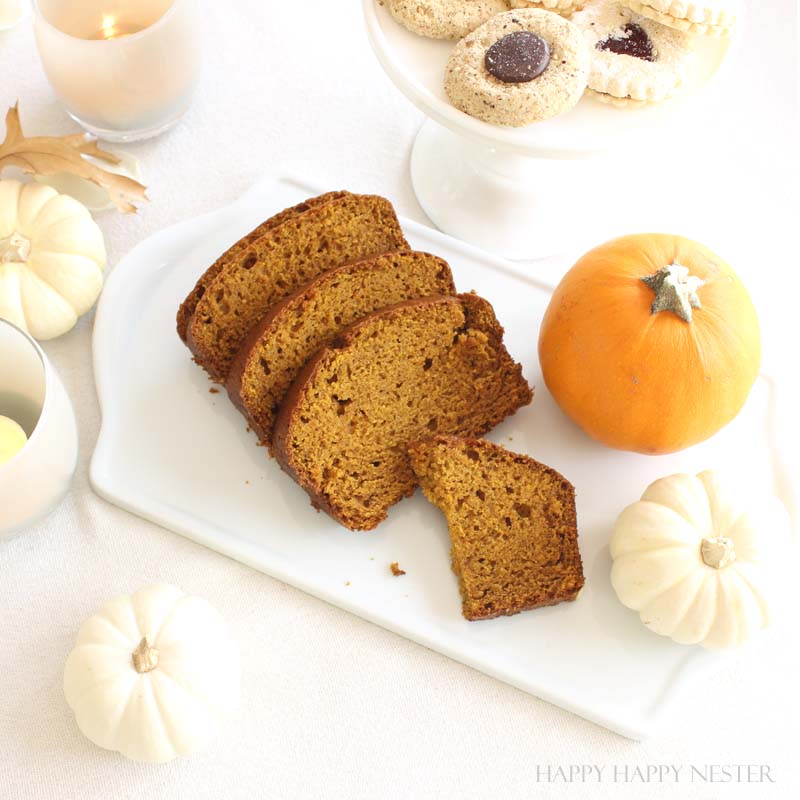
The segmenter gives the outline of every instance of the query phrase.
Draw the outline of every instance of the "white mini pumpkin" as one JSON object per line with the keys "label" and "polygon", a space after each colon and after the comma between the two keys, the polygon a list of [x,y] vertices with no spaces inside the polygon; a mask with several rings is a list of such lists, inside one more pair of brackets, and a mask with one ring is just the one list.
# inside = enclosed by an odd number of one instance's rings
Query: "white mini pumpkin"
{"label": "white mini pumpkin", "polygon": [[92,308],[102,290],[106,253],[102,233],[86,208],[76,200],[45,185],[0,179],[0,317],[10,321],[39,340],[55,338],[70,330],[80,316]]}
{"label": "white mini pumpkin", "polygon": [[611,582],[622,604],[639,612],[642,622],[653,631],[683,644],[698,644],[714,649],[737,647],[770,623],[778,590],[785,581],[781,573],[790,554],[790,522],[786,511],[776,497],[759,497],[747,506],[745,496],[724,486],[717,472],[705,471],[696,476],[679,474],[657,480],[647,488],[641,499],[624,510],[616,522],[610,545],[612,561]]}
{"label": "white mini pumpkin", "polygon": [[238,704],[241,671],[238,650],[222,617],[204,599],[188,595],[170,585],[154,585],[114,599],[82,625],[75,647],[67,659],[64,676],[64,691],[68,703],[74,711],[79,728],[93,743],[138,761],[165,762],[200,749],[217,733],[221,722]]}

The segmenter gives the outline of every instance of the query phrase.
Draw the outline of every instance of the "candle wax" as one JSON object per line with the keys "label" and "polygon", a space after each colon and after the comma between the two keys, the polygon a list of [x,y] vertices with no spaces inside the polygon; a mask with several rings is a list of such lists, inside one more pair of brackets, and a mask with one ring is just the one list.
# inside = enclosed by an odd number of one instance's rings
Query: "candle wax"
{"label": "candle wax", "polygon": [[27,439],[25,432],[20,425],[13,420],[5,416],[0,415],[0,465],[4,464],[12,458],[25,446]]}

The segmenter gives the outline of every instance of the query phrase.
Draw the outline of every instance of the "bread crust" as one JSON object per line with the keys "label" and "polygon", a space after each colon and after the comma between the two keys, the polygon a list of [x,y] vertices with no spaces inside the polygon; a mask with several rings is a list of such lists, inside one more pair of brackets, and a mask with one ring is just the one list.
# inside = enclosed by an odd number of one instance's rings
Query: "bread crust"
{"label": "bread crust", "polygon": [[[284,298],[299,286],[330,268],[361,257],[408,248],[393,207],[385,198],[375,195],[347,195],[317,206],[284,221],[240,251],[220,269],[199,299],[188,324],[186,343],[198,362],[215,382],[224,383],[229,372],[232,360],[252,326],[257,323],[274,303]],[[301,234],[308,235],[309,228],[318,220],[327,231],[342,216],[362,214],[372,214],[371,233],[374,239],[376,231],[381,231],[383,243],[349,258],[326,256],[307,262],[308,269],[305,277],[288,275],[280,270],[293,262],[293,238]],[[252,270],[255,275],[270,270],[267,280],[262,273],[259,280],[248,278],[250,286],[266,296],[255,304],[260,308],[237,314],[243,321],[235,331],[218,323],[208,326],[214,315],[214,297],[224,296],[230,284]],[[213,345],[209,345],[209,335],[213,329]],[[364,230],[364,226],[355,226],[354,231]],[[329,245],[330,239],[325,237],[325,243]],[[231,340],[223,345],[225,338]]]}
{"label": "bread crust", "polygon": [[[491,611],[481,603],[469,602],[469,593],[465,586],[461,572],[453,555],[453,569],[458,579],[463,601],[462,614],[470,621],[489,619],[516,614],[523,611],[575,600],[585,583],[582,561],[578,544],[578,531],[576,507],[574,502],[575,488],[569,480],[555,469],[524,454],[514,453],[499,445],[480,438],[439,434],[411,442],[407,448],[416,472],[419,467],[414,461],[421,462],[426,458],[425,451],[431,447],[439,445],[457,452],[472,449],[486,452],[501,460],[510,460],[540,473],[545,471],[571,498],[571,502],[562,508],[563,525],[573,536],[572,542],[564,545],[563,555],[567,560],[575,574],[574,587],[550,598],[532,595],[529,601],[511,603],[507,601],[505,605],[494,605],[498,601],[494,599]],[[421,482],[427,498],[438,507],[430,493],[430,487],[422,477]],[[448,528],[451,521],[448,516]]]}
{"label": "bread crust", "polygon": [[266,220],[239,240],[227,250],[204,272],[179,308],[176,319],[177,332],[182,341],[186,343],[188,326],[197,304],[208,287],[230,259],[234,257],[271,230],[291,219],[316,207],[348,195],[347,191],[333,191],[306,200],[282,211]]}
{"label": "bread crust", "polygon": [[[290,388],[278,413],[273,434],[272,452],[282,469],[286,472],[308,493],[313,507],[327,513],[347,528],[362,530],[372,530],[385,519],[385,512],[366,524],[358,524],[357,529],[352,521],[345,518],[327,496],[324,489],[295,467],[289,447],[289,441],[292,426],[298,418],[300,404],[306,391],[313,387],[319,372],[325,363],[335,351],[345,349],[357,339],[360,331],[373,324],[375,320],[403,314],[405,309],[438,304],[457,304],[461,306],[466,320],[464,330],[477,329],[482,331],[497,349],[503,347],[503,328],[497,321],[490,304],[473,293],[446,297],[425,298],[405,301],[378,311],[364,317],[345,329],[328,345],[320,349],[306,364]],[[531,402],[534,395],[525,382],[526,393],[515,406],[497,419],[488,419],[479,433],[484,433],[520,407]],[[406,490],[403,496],[411,496],[415,488],[415,483]],[[521,381],[521,367],[516,363],[515,368]]]}
{"label": "bread crust", "polygon": [[[311,301],[333,283],[355,273],[381,269],[386,262],[387,267],[401,269],[397,264],[397,260],[406,261],[409,271],[415,262],[424,261],[428,267],[437,267],[439,275],[437,291],[426,292],[423,296],[435,294],[455,294],[455,286],[449,265],[440,257],[418,251],[403,250],[393,253],[370,257],[337,267],[322,274],[270,308],[266,315],[248,334],[232,364],[226,384],[226,388],[231,401],[246,418],[249,426],[264,444],[271,445],[273,425],[265,426],[252,411],[243,392],[243,376],[252,366],[253,359],[258,358],[259,346],[278,332],[283,321],[284,314],[289,313],[296,306],[302,306]],[[371,311],[366,311],[358,316],[364,316]]]}

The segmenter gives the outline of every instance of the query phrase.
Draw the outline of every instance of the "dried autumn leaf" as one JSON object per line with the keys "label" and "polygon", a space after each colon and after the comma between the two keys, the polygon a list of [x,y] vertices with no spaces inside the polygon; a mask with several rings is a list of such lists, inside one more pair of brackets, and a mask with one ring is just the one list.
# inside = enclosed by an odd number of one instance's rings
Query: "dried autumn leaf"
{"label": "dried autumn leaf", "polygon": [[147,200],[144,186],[131,178],[106,171],[84,159],[84,154],[111,164],[119,164],[119,159],[109,152],[102,150],[94,139],[85,133],[68,135],[60,137],[27,137],[23,134],[17,104],[9,109],[6,116],[6,139],[0,146],[0,174],[5,167],[15,166],[27,173],[45,176],[68,173],[92,182],[106,190],[115,206],[123,213],[136,213],[135,202]]}

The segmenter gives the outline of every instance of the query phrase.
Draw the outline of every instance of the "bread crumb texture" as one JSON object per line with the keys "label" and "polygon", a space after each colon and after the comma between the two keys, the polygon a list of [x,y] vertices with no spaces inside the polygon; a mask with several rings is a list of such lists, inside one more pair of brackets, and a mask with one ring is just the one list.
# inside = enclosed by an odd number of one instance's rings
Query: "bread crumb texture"
{"label": "bread crumb texture", "polygon": [[304,368],[282,405],[275,428],[274,453],[283,467],[308,491],[315,506],[328,512],[349,529],[370,530],[386,518],[389,507],[414,491],[417,482],[406,449],[409,442],[440,432],[479,436],[532,400],[532,393],[520,370],[503,345],[503,332],[489,303],[473,294],[408,301],[367,316],[316,355]]}
{"label": "bread crumb texture", "polygon": [[326,272],[273,307],[248,336],[233,363],[227,386],[232,401],[240,408],[263,443],[271,445],[273,428],[278,410],[288,390],[304,365],[319,348],[327,344],[344,328],[372,311],[407,300],[427,296],[456,294],[450,269],[444,260],[426,253],[411,251],[399,251],[358,261]]}
{"label": "bread crumb texture", "polygon": [[517,454],[484,440],[444,436],[437,436],[409,445],[411,463],[427,498],[445,514],[450,532],[452,567],[457,576],[462,597],[462,613],[469,620],[486,619],[574,599],[585,583],[578,543],[574,487],[556,471],[526,456]]}
{"label": "bread crumb texture", "polygon": [[224,382],[234,358],[252,327],[259,322],[270,307],[325,271],[357,259],[408,248],[393,208],[385,198],[368,195],[345,195],[290,217],[244,248],[235,249],[222,259],[224,263],[197,300],[186,330],[186,340],[197,361],[214,380]]}

